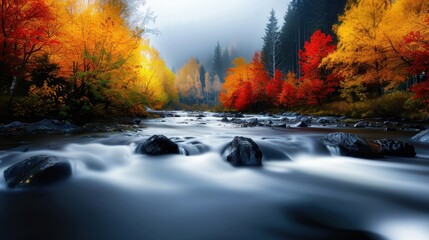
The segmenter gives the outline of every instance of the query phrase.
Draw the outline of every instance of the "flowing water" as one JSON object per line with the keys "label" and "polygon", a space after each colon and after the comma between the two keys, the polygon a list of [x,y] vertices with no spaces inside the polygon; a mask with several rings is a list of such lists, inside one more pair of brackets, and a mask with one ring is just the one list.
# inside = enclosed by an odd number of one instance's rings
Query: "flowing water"
{"label": "flowing water", "polygon": [[[390,157],[379,160],[369,160],[334,156],[320,141],[321,137],[330,132],[341,131],[357,133],[370,139],[386,137],[401,140],[409,139],[416,132],[386,132],[375,129],[332,129],[328,127],[297,129],[259,127],[245,128],[223,123],[211,116],[200,119],[178,112],[181,117],[144,120],[145,127],[134,132],[79,135],[24,136],[0,138],[0,173],[13,164],[31,156],[42,154],[51,154],[67,158],[73,164],[73,176],[70,180],[46,187],[29,190],[10,190],[5,187],[4,178],[0,176],[0,239],[298,239],[358,239],[425,240],[429,238],[429,149],[422,145],[416,145],[417,158]],[[262,168],[234,168],[222,158],[222,151],[234,136],[244,136],[252,138],[260,147],[264,155]],[[189,155],[146,156],[134,153],[137,142],[144,140],[154,134],[163,134],[177,142]]]}

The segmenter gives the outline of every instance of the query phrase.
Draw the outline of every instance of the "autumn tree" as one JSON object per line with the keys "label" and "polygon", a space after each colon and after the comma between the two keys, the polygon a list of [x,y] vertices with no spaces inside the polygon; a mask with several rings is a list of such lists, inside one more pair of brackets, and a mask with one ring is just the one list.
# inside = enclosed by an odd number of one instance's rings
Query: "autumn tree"
{"label": "autumn tree", "polygon": [[236,58],[233,62],[234,67],[229,69],[220,93],[219,98],[220,101],[225,108],[231,110],[235,108],[237,99],[238,99],[240,93],[240,89],[244,84],[246,82],[250,82],[251,78],[251,74],[249,68],[249,67],[244,58]]}
{"label": "autumn tree", "polygon": [[0,88],[7,88],[9,85],[9,90],[11,97],[9,103],[10,107],[17,88],[24,79],[28,78],[29,64],[33,59],[33,57],[39,53],[47,46],[58,43],[48,30],[49,23],[53,20],[53,16],[49,7],[45,0],[2,0],[0,3],[0,11],[1,16],[0,21]]}
{"label": "autumn tree", "polygon": [[286,77],[285,81],[283,81],[281,91],[276,102],[277,105],[283,107],[287,110],[289,110],[293,107],[297,105],[299,101],[298,95],[297,84],[298,84],[295,73],[289,72]]}
{"label": "autumn tree", "polygon": [[334,92],[335,92],[339,85],[339,77],[321,65],[323,59],[331,53],[335,51],[336,47],[333,43],[332,37],[323,33],[319,30],[318,30],[311,36],[310,41],[304,43],[304,50],[299,50],[299,63],[301,67],[301,79],[303,82],[301,86],[302,94],[308,100],[307,103],[311,105],[318,104],[320,105],[322,100]]}
{"label": "autumn tree", "polygon": [[197,104],[197,105],[201,103],[203,99],[203,90],[201,85],[200,76],[200,70],[201,64],[197,60],[193,58],[188,61],[176,74],[176,83],[178,90],[181,102],[190,105]]}
{"label": "autumn tree", "polygon": [[344,15],[340,17],[341,25],[335,30],[339,41],[337,50],[327,58],[327,62],[329,67],[335,68],[338,74],[344,78],[342,87],[346,89],[356,89],[362,86],[367,91],[374,91],[378,96],[382,95],[385,89],[390,89],[397,86],[398,83],[404,80],[404,76],[395,74],[389,66],[388,50],[380,39],[383,38],[381,27],[386,13],[390,8],[393,3],[389,0],[360,0],[356,1],[351,1]]}
{"label": "autumn tree", "polygon": [[229,69],[225,82],[222,87],[220,98],[222,105],[228,109],[245,110],[252,110],[261,111],[263,107],[265,107],[268,102],[267,97],[267,90],[266,88],[269,80],[268,73],[265,69],[260,53],[256,52],[253,57],[252,62],[248,63],[242,58],[237,58],[233,61],[234,67]]}
{"label": "autumn tree", "polygon": [[400,50],[405,57],[410,60],[410,65],[407,69],[409,73],[415,76],[421,76],[422,79],[418,79],[423,82],[417,82],[411,89],[415,94],[415,98],[423,101],[429,110],[429,83],[427,75],[429,71],[429,14],[428,14],[420,28],[408,33],[404,38],[404,42]]}
{"label": "autumn tree", "polygon": [[266,88],[268,84],[269,79],[269,75],[265,68],[262,58],[261,53],[257,52],[253,55],[252,62],[248,65],[251,73],[251,82],[254,100],[255,106],[257,111],[261,111],[267,102],[267,93]]}
{"label": "autumn tree", "polygon": [[266,86],[267,101],[272,105],[277,105],[277,100],[282,90],[283,82],[283,75],[280,70],[277,69],[275,72],[274,76],[269,80]]}

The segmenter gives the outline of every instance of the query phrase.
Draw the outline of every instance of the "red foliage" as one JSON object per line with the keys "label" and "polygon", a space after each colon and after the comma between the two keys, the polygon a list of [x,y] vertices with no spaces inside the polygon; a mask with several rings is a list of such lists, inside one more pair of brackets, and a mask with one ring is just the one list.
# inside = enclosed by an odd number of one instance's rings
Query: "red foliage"
{"label": "red foliage", "polygon": [[0,13],[2,17],[0,20],[0,62],[4,64],[8,65],[8,69],[13,69],[25,67],[32,55],[36,52],[41,50],[45,46],[59,43],[51,37],[48,30],[49,22],[54,20],[53,16],[49,7],[44,0],[4,0],[0,2]]}
{"label": "red foliage", "polygon": [[284,107],[287,109],[291,108],[289,107],[294,107],[298,102],[297,89],[294,85],[288,82],[284,82],[280,93],[278,97],[278,103],[279,105]]}
{"label": "red foliage", "polygon": [[326,97],[326,93],[324,90],[324,82],[320,80],[316,79],[313,80],[309,79],[303,79],[298,87],[297,94],[297,98],[305,100],[307,104],[313,106],[318,104],[320,105],[321,104],[321,100],[325,98]]}
{"label": "red foliage", "polygon": [[304,49],[299,51],[299,63],[301,66],[301,82],[299,89],[299,96],[305,99],[308,105],[321,104],[321,100],[327,97],[329,93],[335,92],[338,87],[341,79],[336,75],[327,71],[324,67],[320,66],[323,59],[331,53],[335,51],[336,47],[333,43],[331,35],[326,35],[319,30],[317,30],[311,37],[309,42],[305,42]]}
{"label": "red foliage", "polygon": [[252,85],[249,83],[251,82],[245,82],[242,87],[241,87],[239,92],[238,97],[235,102],[235,106],[234,104],[235,109],[241,111],[249,109],[252,104],[253,100],[252,89]]}
{"label": "red foliage", "polygon": [[[254,55],[249,67],[250,68],[251,76],[250,80],[252,87],[254,99],[254,102],[259,106],[263,105],[262,104],[267,102],[266,95],[266,89],[269,79],[269,74],[265,69],[264,63],[263,63],[261,54],[257,51]],[[260,110],[262,109],[257,109]]]}
{"label": "red foliage", "polygon": [[276,70],[276,71],[273,78],[269,81],[266,87],[267,97],[268,101],[271,103],[277,104],[276,103],[279,96],[282,91],[283,80],[283,74],[278,70]]}
{"label": "red foliage", "polygon": [[[408,69],[409,73],[414,75],[429,71],[429,35],[426,30],[426,34],[421,31],[413,31],[404,36],[403,43],[400,49],[402,53],[406,58],[411,60],[411,65]],[[424,23],[426,28],[429,28],[429,16]]]}
{"label": "red foliage", "polygon": [[411,90],[413,91],[415,95],[414,98],[422,100],[426,105],[428,108],[429,106],[429,81],[425,81],[425,82],[420,83],[413,86]]}

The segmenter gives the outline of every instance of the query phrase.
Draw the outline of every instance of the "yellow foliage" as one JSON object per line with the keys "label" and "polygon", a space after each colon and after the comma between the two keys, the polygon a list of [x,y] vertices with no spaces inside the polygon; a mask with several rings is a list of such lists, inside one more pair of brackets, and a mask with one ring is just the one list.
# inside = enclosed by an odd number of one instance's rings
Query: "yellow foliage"
{"label": "yellow foliage", "polygon": [[386,0],[358,0],[356,1],[350,1],[344,15],[339,18],[341,25],[333,27],[339,39],[337,51],[325,58],[323,64],[333,69],[344,78],[344,82],[342,82],[343,94],[350,98],[352,94],[360,98],[365,98],[367,94],[361,94],[372,88],[377,88],[380,95],[385,90],[397,87],[399,83],[405,81],[407,77],[406,69],[409,65],[410,61],[400,54],[399,49],[405,35],[410,32],[418,29],[429,10],[429,1],[425,0],[398,0],[394,1]]}

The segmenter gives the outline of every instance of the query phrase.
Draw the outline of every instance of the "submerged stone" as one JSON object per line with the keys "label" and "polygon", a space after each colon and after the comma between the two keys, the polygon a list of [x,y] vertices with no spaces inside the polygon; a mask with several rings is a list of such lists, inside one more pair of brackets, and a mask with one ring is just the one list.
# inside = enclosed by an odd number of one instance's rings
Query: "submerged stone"
{"label": "submerged stone", "polygon": [[150,155],[154,155],[175,154],[179,154],[180,152],[178,145],[163,135],[154,135],[144,142],[138,145],[136,151],[139,153]]}
{"label": "submerged stone", "polygon": [[236,136],[231,143],[230,142],[225,150],[226,156],[226,160],[235,166],[262,166],[262,159],[263,155],[262,152],[256,143],[252,139],[244,137],[240,137]]}
{"label": "submerged stone", "polygon": [[24,160],[10,167],[4,171],[4,175],[6,183],[9,188],[26,188],[36,186],[41,186],[60,181],[68,178],[72,176],[72,171],[71,166],[69,162],[63,159],[54,156],[42,155],[38,155]]}

